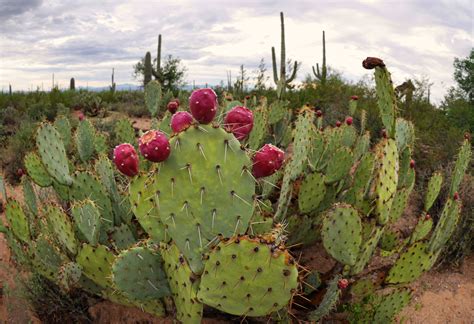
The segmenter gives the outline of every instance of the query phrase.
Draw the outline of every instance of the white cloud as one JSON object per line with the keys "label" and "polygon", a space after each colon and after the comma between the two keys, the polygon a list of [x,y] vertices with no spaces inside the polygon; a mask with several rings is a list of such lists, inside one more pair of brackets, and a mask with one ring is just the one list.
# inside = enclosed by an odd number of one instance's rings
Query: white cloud
{"label": "white cloud", "polygon": [[226,79],[226,71],[231,69],[236,76],[239,65],[244,64],[251,72],[264,57],[271,76],[271,46],[275,46],[279,59],[280,41],[279,10],[285,11],[287,57],[303,62],[298,77],[302,80],[316,62],[321,62],[321,30],[326,30],[328,64],[354,81],[368,73],[360,65],[365,56],[378,56],[384,59],[392,73],[395,83],[401,82],[405,79],[426,76],[434,83],[432,91],[434,99],[439,101],[452,83],[452,59],[466,56],[474,42],[472,26],[472,1],[375,1],[371,0],[351,1],[207,1],[203,3],[189,0],[169,1],[148,1],[144,0],[122,1],[69,1],[7,0],[0,9],[0,88],[12,83],[15,89],[27,89],[42,84],[49,85],[52,72],[60,83],[66,86],[70,77],[75,77],[77,85],[105,85],[109,83],[111,69],[115,66],[117,83],[137,82],[132,78],[132,65],[149,50],[155,55],[157,33],[163,33],[163,53],[181,57],[188,69],[187,77],[190,82],[215,84]]}

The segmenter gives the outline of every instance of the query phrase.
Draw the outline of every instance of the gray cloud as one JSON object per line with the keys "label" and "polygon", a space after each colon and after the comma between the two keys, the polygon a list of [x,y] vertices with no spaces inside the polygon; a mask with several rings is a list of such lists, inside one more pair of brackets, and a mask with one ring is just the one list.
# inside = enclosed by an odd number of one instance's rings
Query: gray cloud
{"label": "gray cloud", "polygon": [[3,0],[0,4],[0,20],[7,20],[15,16],[20,15],[25,12],[33,9],[37,7],[41,4],[42,0]]}

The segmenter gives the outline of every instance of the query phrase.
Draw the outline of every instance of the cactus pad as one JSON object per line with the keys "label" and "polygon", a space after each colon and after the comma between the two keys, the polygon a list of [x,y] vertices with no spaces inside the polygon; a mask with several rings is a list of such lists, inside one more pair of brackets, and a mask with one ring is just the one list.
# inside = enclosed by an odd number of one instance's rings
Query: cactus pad
{"label": "cactus pad", "polygon": [[114,285],[129,298],[139,300],[147,300],[158,299],[170,294],[169,288],[165,273],[162,269],[162,259],[160,254],[152,251],[151,249],[143,247],[135,247],[122,251],[113,264],[112,268]]}
{"label": "cactus pad", "polygon": [[311,152],[312,136],[315,132],[314,123],[313,123],[315,115],[313,111],[304,107],[296,119],[294,132],[293,153],[291,159],[286,168],[290,174],[290,179],[294,180],[300,175],[304,168]]}
{"label": "cactus pad", "polygon": [[156,116],[158,111],[162,95],[162,91],[161,86],[159,82],[155,80],[151,80],[153,81],[148,82],[145,88],[145,101],[147,108],[149,111],[152,117]]}
{"label": "cactus pad", "polygon": [[105,246],[101,245],[94,247],[88,244],[83,244],[76,258],[76,262],[82,267],[84,275],[90,279],[96,284],[104,288],[112,288],[112,265],[115,259],[114,254]]}
{"label": "cactus pad", "polygon": [[255,192],[255,182],[250,173],[250,160],[241,148],[239,143],[232,134],[226,133],[223,129],[200,125],[195,127],[191,127],[173,137],[170,142],[172,149],[171,155],[160,167],[159,173],[155,174],[151,179],[152,191],[161,220],[167,226],[168,232],[187,259],[193,272],[201,272],[203,267],[201,256],[218,236],[228,237],[246,232],[254,209],[253,196]]}
{"label": "cactus pad", "polygon": [[424,208],[425,211],[428,211],[436,200],[438,196],[441,189],[441,186],[443,182],[443,175],[439,172],[435,172],[431,177],[428,183],[427,190],[425,195]]}
{"label": "cactus pad", "polygon": [[30,180],[26,177],[22,177],[22,185],[25,204],[26,204],[31,215],[36,216],[38,215],[38,211],[37,200],[35,192]]}
{"label": "cactus pad", "polygon": [[340,296],[340,290],[338,286],[338,282],[341,276],[337,275],[329,283],[327,291],[317,309],[311,312],[308,317],[312,321],[317,322],[321,320],[325,316],[329,314],[336,306],[339,300]]}
{"label": "cactus pad", "polygon": [[68,291],[78,286],[82,275],[82,270],[81,266],[74,262],[69,262],[64,264],[60,267],[58,275],[57,280],[60,285],[64,290]]}
{"label": "cactus pad", "polygon": [[210,253],[204,269],[198,294],[198,298],[201,302],[225,312],[235,315],[246,316],[265,316],[286,306],[296,291],[298,273],[295,263],[286,250],[263,243],[258,239],[251,239],[247,237],[235,237],[231,240],[222,242]]}
{"label": "cactus pad", "polygon": [[327,183],[331,183],[336,182],[340,180],[349,173],[349,171],[351,168],[353,160],[352,152],[347,148],[343,147],[334,152],[330,162],[329,161],[325,172],[326,176],[325,180]]}
{"label": "cactus pad", "polygon": [[390,220],[391,222],[395,222],[402,216],[405,209],[408,203],[408,201],[410,197],[411,190],[408,188],[404,188],[397,191],[393,200],[393,201],[390,213]]}
{"label": "cactus pad", "polygon": [[32,244],[31,252],[33,250],[32,260],[31,260],[34,267],[37,271],[49,279],[53,281],[56,279],[61,265],[66,262],[67,259],[66,256],[61,253],[47,237],[40,235]]}
{"label": "cactus pad", "polygon": [[395,112],[397,111],[396,98],[393,87],[390,74],[388,70],[384,67],[375,67],[375,75],[376,89],[378,105],[380,112],[382,122],[389,136],[393,138],[395,134]]}
{"label": "cactus pad", "polygon": [[301,185],[300,190],[298,197],[299,208],[302,213],[308,213],[316,209],[324,198],[326,193],[325,178],[322,174],[315,172],[305,177]]}
{"label": "cactus pad", "polygon": [[389,220],[390,215],[390,211],[393,201],[394,196],[396,192],[398,180],[398,154],[395,140],[389,139],[387,140],[383,140],[377,145],[375,153],[376,157],[375,163],[377,172],[376,176],[373,182],[373,186],[372,191],[375,198],[375,214],[379,223],[383,225]]}
{"label": "cactus pad", "polygon": [[443,210],[429,242],[428,252],[437,252],[442,249],[449,239],[456,228],[460,216],[461,210],[461,204],[460,200],[454,201],[456,200],[448,199],[445,204]]}
{"label": "cactus pad", "polygon": [[415,136],[415,132],[414,127],[412,123],[406,120],[401,118],[396,118],[396,129],[395,138],[397,146],[399,152],[401,152],[407,147],[413,148],[414,144]]}
{"label": "cactus pad", "polygon": [[136,147],[137,149],[137,142],[135,136],[135,131],[132,125],[128,119],[126,118],[118,120],[115,126],[115,132],[117,137],[117,141],[120,143],[128,143]]}
{"label": "cactus pad", "polygon": [[71,142],[71,125],[67,117],[63,116],[59,116],[55,119],[54,124],[54,126],[60,135],[66,149],[70,146]]}
{"label": "cactus pad", "polygon": [[113,228],[109,235],[111,241],[116,250],[118,250],[118,251],[127,249],[136,243],[137,241],[132,231],[129,226],[125,224],[121,224],[121,225]]}
{"label": "cactus pad", "polygon": [[466,139],[460,149],[457,158],[454,170],[452,174],[452,181],[450,189],[450,193],[451,197],[458,191],[460,184],[469,165],[472,153],[471,148],[471,143]]}
{"label": "cactus pad", "polygon": [[252,131],[250,133],[248,142],[249,144],[249,148],[253,150],[257,150],[260,148],[264,138],[267,133],[268,121],[268,110],[266,106],[261,106],[254,110],[253,113],[254,119]]}
{"label": "cactus pad", "polygon": [[92,245],[97,245],[99,238],[101,221],[100,220],[100,212],[94,202],[90,200],[84,200],[84,201],[77,203],[72,206],[71,211],[73,217],[76,225],[78,229],[81,233],[84,238]]}
{"label": "cactus pad", "polygon": [[390,270],[388,275],[386,278],[386,282],[391,284],[408,283],[416,279],[425,271],[430,269],[436,258],[434,254],[427,252],[427,243],[418,242],[408,248],[408,249],[405,253],[401,254],[399,258]]}
{"label": "cactus pad", "polygon": [[399,288],[387,295],[383,296],[380,302],[376,307],[373,323],[391,323],[396,315],[410,302],[411,298],[411,290],[408,288]]}
{"label": "cactus pad", "polygon": [[357,260],[353,267],[351,269],[351,275],[357,274],[363,271],[364,268],[371,258],[384,231],[383,228],[375,227],[372,232],[372,233],[362,246],[358,255]]}
{"label": "cactus pad", "polygon": [[192,272],[184,257],[180,253],[176,245],[172,244],[171,245],[161,244],[161,252],[164,263],[164,269],[168,277],[168,280],[177,311],[176,318],[183,323],[201,323],[201,319],[203,314],[203,305],[197,300],[197,293],[200,280]]}
{"label": "cactus pad", "polygon": [[333,258],[342,263],[348,265],[354,265],[356,261],[362,240],[362,229],[360,217],[357,211],[352,206],[343,204],[336,204],[324,217],[322,225],[322,235],[324,247]]}
{"label": "cactus pad", "polygon": [[29,243],[30,239],[30,235],[29,224],[28,219],[18,201],[11,199],[7,202],[5,214],[6,214],[6,218],[15,237],[24,242],[25,243]]}
{"label": "cactus pad", "polygon": [[40,157],[34,152],[30,152],[25,156],[24,163],[26,169],[28,174],[37,185],[41,187],[49,187],[52,183],[52,179],[48,172],[41,161]]}
{"label": "cactus pad", "polygon": [[38,129],[36,137],[36,143],[40,157],[48,173],[61,184],[70,186],[72,183],[72,179],[69,173],[69,166],[64,145],[60,135],[56,129],[50,123],[43,123]]}
{"label": "cactus pad", "polygon": [[74,230],[73,225],[70,220],[67,214],[58,206],[48,205],[45,211],[47,218],[48,225],[50,229],[54,234],[56,239],[64,249],[68,251],[74,255],[77,253],[77,241],[74,234]]}
{"label": "cactus pad", "polygon": [[287,103],[283,101],[274,101],[270,106],[269,110],[268,123],[271,125],[275,124],[280,121],[284,118],[288,110],[287,109]]}
{"label": "cactus pad", "polygon": [[423,216],[419,218],[418,222],[415,227],[410,238],[410,244],[423,240],[430,232],[433,226],[433,222],[432,218],[426,219],[425,215],[421,215]]}
{"label": "cactus pad", "polygon": [[94,127],[89,120],[84,120],[80,122],[75,134],[75,142],[81,161],[84,163],[88,162],[92,157],[95,151],[95,140],[96,132]]}

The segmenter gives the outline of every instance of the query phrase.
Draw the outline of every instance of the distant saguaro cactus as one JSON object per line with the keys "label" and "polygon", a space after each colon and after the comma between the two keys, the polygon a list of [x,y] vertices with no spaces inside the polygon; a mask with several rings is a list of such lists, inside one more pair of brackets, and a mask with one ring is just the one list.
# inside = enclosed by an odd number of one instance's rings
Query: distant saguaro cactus
{"label": "distant saguaro cactus", "polygon": [[325,31],[323,31],[322,38],[323,50],[323,54],[321,70],[319,69],[319,65],[320,64],[316,63],[316,70],[314,66],[312,67],[313,73],[318,80],[319,80],[322,86],[326,83],[327,75],[326,56],[325,36]]}
{"label": "distant saguaro cactus", "polygon": [[76,79],[72,78],[70,80],[70,89],[71,91],[75,91],[75,80]]}

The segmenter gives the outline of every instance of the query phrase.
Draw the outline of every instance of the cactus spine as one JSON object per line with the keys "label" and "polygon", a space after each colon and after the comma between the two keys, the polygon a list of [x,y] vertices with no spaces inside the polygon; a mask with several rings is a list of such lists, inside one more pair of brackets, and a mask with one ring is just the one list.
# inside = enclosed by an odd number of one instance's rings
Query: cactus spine
{"label": "cactus spine", "polygon": [[278,76],[275,49],[276,48],[272,47],[272,61],[274,81],[277,87],[277,94],[280,99],[285,92],[286,88],[290,88],[290,83],[295,79],[298,66],[297,60],[294,62],[294,66],[289,78],[287,78],[286,71],[286,58],[285,35],[284,16],[283,12],[280,12],[281,28],[281,43],[280,72]]}
{"label": "cactus spine", "polygon": [[322,36],[323,51],[323,55],[321,69],[320,68],[318,63],[316,63],[316,70],[314,66],[312,68],[314,76],[315,74],[316,79],[318,79],[321,85],[325,85],[327,77],[326,55],[326,53],[325,32],[324,30]]}

